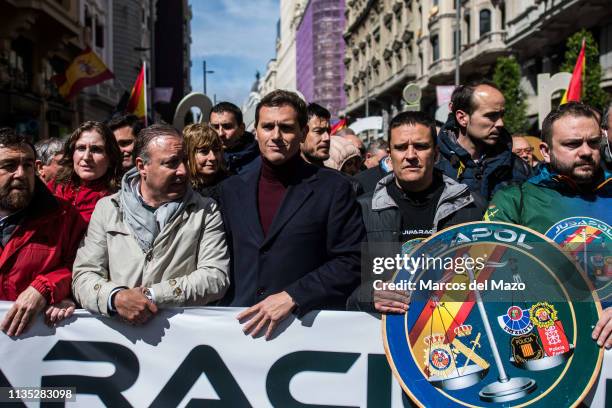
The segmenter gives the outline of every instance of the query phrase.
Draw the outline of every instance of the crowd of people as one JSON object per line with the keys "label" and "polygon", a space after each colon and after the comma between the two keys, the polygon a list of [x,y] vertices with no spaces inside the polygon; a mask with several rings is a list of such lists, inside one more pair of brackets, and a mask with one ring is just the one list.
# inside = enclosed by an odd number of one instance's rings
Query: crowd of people
{"label": "crowd of people", "polygon": [[[280,90],[267,94],[256,107],[255,134],[246,131],[240,109],[227,101],[214,106],[206,123],[189,125],[181,132],[166,124],[143,126],[136,116],[119,116],[106,123],[84,122],[63,142],[52,138],[33,145],[9,128],[0,128],[0,300],[15,301],[0,326],[10,336],[20,336],[41,312],[49,324],[56,324],[81,307],[95,314],[115,317],[131,324],[144,324],[164,307],[213,305],[246,307],[238,316],[246,334],[271,336],[278,324],[292,313],[301,316],[313,310],[332,309],[403,313],[409,308],[409,293],[374,289],[362,272],[362,249],[381,243],[417,242],[453,225],[481,220],[511,222],[543,232],[565,216],[603,216],[588,213],[612,196],[608,129],[612,123],[610,108],[603,114],[580,102],[571,102],[554,109],[542,124],[541,162],[534,158],[534,147],[523,137],[510,135],[503,126],[505,99],[494,83],[483,81],[457,87],[451,96],[449,120],[439,128],[424,112],[401,112],[391,119],[386,140],[376,139],[367,146],[348,127],[331,136],[331,115],[322,105],[305,103],[296,93]],[[612,347],[612,308],[606,308],[592,335],[600,346]]]}

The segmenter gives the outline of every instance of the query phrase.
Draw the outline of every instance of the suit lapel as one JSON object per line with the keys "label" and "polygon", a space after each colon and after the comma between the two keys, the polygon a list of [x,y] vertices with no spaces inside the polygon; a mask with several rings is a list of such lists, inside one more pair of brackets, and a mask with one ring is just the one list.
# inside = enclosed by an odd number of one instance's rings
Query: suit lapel
{"label": "suit lapel", "polygon": [[243,219],[251,231],[252,235],[258,243],[262,242],[264,238],[263,230],[261,224],[258,209],[258,186],[261,163],[258,159],[258,163],[250,170],[239,176],[245,185],[244,190],[244,196],[240,197],[244,201],[241,207],[243,211]]}
{"label": "suit lapel", "polygon": [[262,243],[262,247],[269,243],[282,229],[284,226],[293,216],[313,192],[312,188],[307,180],[305,180],[296,185],[290,185],[280,206],[273,220],[267,235]]}

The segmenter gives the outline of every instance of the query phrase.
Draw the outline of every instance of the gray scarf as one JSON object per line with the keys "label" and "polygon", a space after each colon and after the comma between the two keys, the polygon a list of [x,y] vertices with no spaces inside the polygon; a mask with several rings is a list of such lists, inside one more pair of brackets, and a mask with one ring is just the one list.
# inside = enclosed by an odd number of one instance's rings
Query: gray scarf
{"label": "gray scarf", "polygon": [[178,215],[182,213],[187,202],[189,202],[193,194],[192,188],[188,185],[185,194],[181,200],[171,201],[163,204],[153,211],[145,208],[145,204],[139,192],[140,180],[140,176],[136,168],[132,168],[123,176],[121,186],[120,197],[120,201],[123,212],[123,219],[129,227],[142,250],[146,253],[151,250],[154,241],[164,227],[175,219]]}

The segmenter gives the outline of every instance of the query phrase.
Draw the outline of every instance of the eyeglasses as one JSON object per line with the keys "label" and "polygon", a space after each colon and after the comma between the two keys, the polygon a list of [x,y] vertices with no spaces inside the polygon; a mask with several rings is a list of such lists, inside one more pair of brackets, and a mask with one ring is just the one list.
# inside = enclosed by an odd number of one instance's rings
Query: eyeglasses
{"label": "eyeglasses", "polygon": [[525,153],[532,153],[534,149],[533,147],[526,147],[528,148],[517,149],[513,149],[513,153],[517,154],[518,155]]}

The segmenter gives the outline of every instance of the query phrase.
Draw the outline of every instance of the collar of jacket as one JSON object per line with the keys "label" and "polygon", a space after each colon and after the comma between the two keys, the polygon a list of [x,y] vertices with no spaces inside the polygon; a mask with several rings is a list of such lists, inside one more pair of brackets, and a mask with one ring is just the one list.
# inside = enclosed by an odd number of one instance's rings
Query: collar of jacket
{"label": "collar of jacket", "polygon": [[[440,130],[438,137],[438,143],[441,154],[449,160],[454,167],[459,167],[460,162],[466,167],[477,167],[478,165],[472,160],[471,155],[457,142],[458,126],[453,117],[449,114],[449,118]],[[500,141],[492,152],[484,156],[480,163],[494,161],[499,162],[498,165],[511,165],[512,140],[510,134],[503,127]]]}
{"label": "collar of jacket", "polygon": [[552,170],[548,164],[543,164],[538,167],[538,173],[528,180],[532,184],[557,190],[557,191],[566,192],[574,194],[587,193],[593,193],[597,194],[606,191],[612,191],[612,173],[604,169],[602,169],[601,177],[592,185],[592,189],[590,191],[586,191],[580,188],[570,177],[558,174]]}
{"label": "collar of jacket", "polygon": [[[194,206],[198,205],[198,200],[200,200],[199,195],[194,190],[194,194],[185,194],[190,197],[185,204],[184,210],[181,218],[184,219],[189,217],[189,211],[186,211]],[[111,201],[119,211],[120,217],[120,221],[123,221],[123,210],[120,201],[120,197],[121,191],[120,191],[110,196],[109,197]],[[187,188],[192,188],[188,183]],[[143,211],[147,211],[144,209],[143,207]]]}
{"label": "collar of jacket", "polygon": [[[438,210],[443,203],[454,202],[458,205],[452,207],[455,211],[469,204],[474,201],[466,185],[457,182],[443,174],[444,189],[438,203]],[[386,188],[390,183],[395,182],[395,177],[394,173],[390,173],[381,179],[377,184],[372,197],[372,211],[381,211],[390,208],[398,208],[397,204],[388,193]]]}
{"label": "collar of jacket", "polygon": [[42,181],[36,176],[34,191],[31,201],[27,209],[27,213],[26,218],[35,218],[47,215],[59,209],[60,207],[57,200]]}
{"label": "collar of jacket", "polygon": [[241,159],[254,156],[259,155],[259,149],[258,144],[253,134],[249,132],[245,131],[238,145],[230,150],[224,150],[224,156],[226,160],[229,158],[234,161],[240,161]]}

